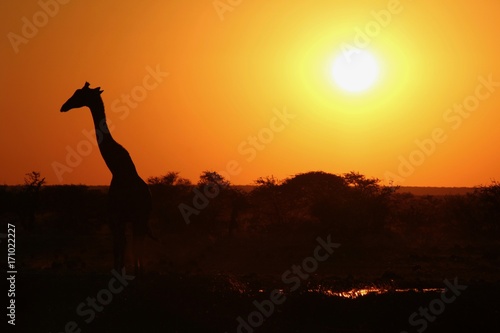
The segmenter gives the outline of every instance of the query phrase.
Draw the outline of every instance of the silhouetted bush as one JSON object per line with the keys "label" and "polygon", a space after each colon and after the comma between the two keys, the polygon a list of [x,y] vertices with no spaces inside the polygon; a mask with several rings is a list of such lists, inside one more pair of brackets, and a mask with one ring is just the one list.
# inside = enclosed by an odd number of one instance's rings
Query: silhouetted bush
{"label": "silhouetted bush", "polygon": [[153,217],[157,219],[159,223],[159,227],[169,231],[175,231],[184,228],[185,223],[178,207],[181,202],[189,202],[193,187],[190,181],[180,177],[178,172],[169,172],[161,177],[151,177],[147,180],[152,194],[153,204]]}

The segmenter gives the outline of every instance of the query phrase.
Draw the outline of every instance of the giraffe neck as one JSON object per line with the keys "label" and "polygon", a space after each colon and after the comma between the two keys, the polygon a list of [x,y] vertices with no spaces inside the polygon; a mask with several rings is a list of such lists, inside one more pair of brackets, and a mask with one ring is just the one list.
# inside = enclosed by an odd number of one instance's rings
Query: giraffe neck
{"label": "giraffe neck", "polygon": [[108,168],[114,177],[131,177],[138,176],[133,162],[126,149],[116,142],[112,136],[106,121],[106,117],[104,108],[104,104],[100,96],[90,107],[97,139],[98,146],[101,154]]}
{"label": "giraffe neck", "polygon": [[107,124],[105,112],[104,108],[104,104],[101,98],[97,99],[90,107],[96,134],[96,138],[99,145],[106,142],[110,142],[114,141]]}

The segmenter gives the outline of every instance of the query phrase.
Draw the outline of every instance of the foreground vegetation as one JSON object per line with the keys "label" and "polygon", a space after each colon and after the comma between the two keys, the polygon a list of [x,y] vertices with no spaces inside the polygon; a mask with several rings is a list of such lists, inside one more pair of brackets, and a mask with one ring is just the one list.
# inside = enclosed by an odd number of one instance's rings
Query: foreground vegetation
{"label": "foreground vegetation", "polygon": [[[393,187],[380,186],[379,181],[353,172],[341,175],[318,172],[299,174],[284,180],[279,180],[272,177],[259,178],[253,187],[234,186],[216,172],[206,171],[201,175],[198,184],[193,184],[174,172],[148,179],[154,202],[151,223],[158,232],[176,233],[189,229],[207,234],[216,239],[233,233],[268,234],[273,232],[288,233],[306,231],[315,234],[331,233],[346,241],[367,242],[375,241],[381,237],[396,239],[415,246],[436,245],[442,242],[462,244],[482,243],[500,239],[500,184],[495,182],[488,186],[478,187],[468,195],[416,196],[398,191]],[[61,230],[98,229],[106,224],[106,188],[99,189],[83,185],[45,186],[40,174],[34,173],[28,174],[23,186],[0,186],[0,217],[2,221],[14,221],[28,231],[38,228],[56,228]]]}
{"label": "foreground vegetation", "polygon": [[[106,217],[106,187],[99,188],[82,185],[47,186],[39,173],[28,174],[23,186],[0,186],[0,222],[16,224],[17,264],[21,273],[19,284],[19,313],[30,321],[18,319],[23,331],[61,332],[68,321],[75,320],[83,331],[102,332],[119,331],[126,332],[236,332],[240,315],[245,318],[256,309],[254,301],[264,302],[273,289],[283,289],[288,299],[254,331],[263,332],[399,332],[405,329],[412,333],[422,326],[409,323],[410,315],[439,297],[439,293],[395,292],[399,287],[414,290],[444,287],[443,281],[456,279],[468,289],[436,320],[430,323],[427,332],[471,332],[500,327],[496,314],[500,311],[497,300],[500,292],[500,183],[479,187],[467,195],[418,196],[380,185],[378,181],[353,172],[341,175],[311,172],[280,180],[270,177],[259,178],[253,187],[234,186],[217,173],[206,171],[195,185],[174,172],[148,179],[154,202],[150,225],[158,241],[149,240],[146,247],[146,277],[135,280],[88,324],[75,312],[76,306],[105,287],[112,276],[112,239]],[[282,275],[294,265],[305,262],[317,245],[317,238],[329,238],[340,245],[330,257],[304,278],[296,291],[288,291]],[[381,295],[371,295],[352,300],[331,296],[330,292],[367,288],[385,288],[391,292]]]}

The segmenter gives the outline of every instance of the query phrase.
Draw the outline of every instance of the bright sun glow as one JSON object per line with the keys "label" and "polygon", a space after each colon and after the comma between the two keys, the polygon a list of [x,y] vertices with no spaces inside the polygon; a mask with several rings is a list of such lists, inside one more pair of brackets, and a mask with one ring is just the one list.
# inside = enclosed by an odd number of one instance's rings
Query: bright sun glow
{"label": "bright sun glow", "polygon": [[335,61],[333,67],[332,72],[333,78],[337,85],[349,92],[361,92],[366,90],[372,86],[377,81],[379,74],[379,68],[376,59],[367,51],[358,50],[349,54],[340,54]]}

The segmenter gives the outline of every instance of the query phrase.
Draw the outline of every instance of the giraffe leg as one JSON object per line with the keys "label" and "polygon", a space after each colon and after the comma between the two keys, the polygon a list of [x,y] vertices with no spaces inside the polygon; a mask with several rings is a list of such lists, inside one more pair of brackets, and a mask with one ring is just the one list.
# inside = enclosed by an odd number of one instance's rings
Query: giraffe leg
{"label": "giraffe leg", "polygon": [[125,266],[125,255],[126,243],[125,224],[117,219],[113,219],[113,238],[114,256],[114,267],[119,273]]}
{"label": "giraffe leg", "polygon": [[142,221],[133,223],[133,246],[134,268],[136,276],[141,276],[144,272],[144,241],[146,235],[146,231],[144,225]]}

